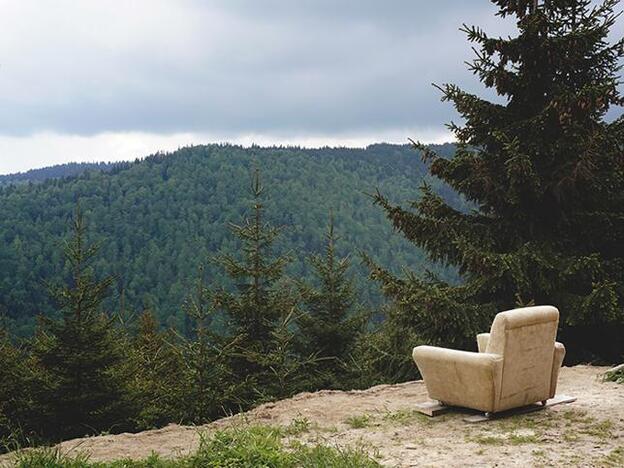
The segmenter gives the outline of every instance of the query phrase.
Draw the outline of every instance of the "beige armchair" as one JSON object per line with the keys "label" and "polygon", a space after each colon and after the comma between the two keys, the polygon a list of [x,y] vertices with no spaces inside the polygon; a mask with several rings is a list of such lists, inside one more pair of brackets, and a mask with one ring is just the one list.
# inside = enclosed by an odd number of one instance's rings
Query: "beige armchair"
{"label": "beige armchair", "polygon": [[555,341],[558,325],[559,311],[553,306],[536,306],[501,312],[494,319],[490,333],[479,334],[477,338],[479,353],[426,346],[419,346],[413,349],[413,357],[422,375],[430,398],[449,406],[460,406],[490,413],[494,413],[539,402],[544,403],[555,396],[558,377],[565,353],[565,346]]}

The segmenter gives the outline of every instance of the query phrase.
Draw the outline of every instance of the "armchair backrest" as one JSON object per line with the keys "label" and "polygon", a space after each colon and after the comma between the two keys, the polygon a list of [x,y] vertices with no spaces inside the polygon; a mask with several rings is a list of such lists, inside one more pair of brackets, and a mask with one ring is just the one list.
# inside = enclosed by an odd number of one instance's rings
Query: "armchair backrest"
{"label": "armchair backrest", "polygon": [[499,313],[495,318],[491,328],[490,337],[486,352],[503,355],[502,378],[497,409],[501,410],[529,404],[548,399],[550,394],[552,367],[559,315],[558,309],[551,306],[538,306],[516,309]]}

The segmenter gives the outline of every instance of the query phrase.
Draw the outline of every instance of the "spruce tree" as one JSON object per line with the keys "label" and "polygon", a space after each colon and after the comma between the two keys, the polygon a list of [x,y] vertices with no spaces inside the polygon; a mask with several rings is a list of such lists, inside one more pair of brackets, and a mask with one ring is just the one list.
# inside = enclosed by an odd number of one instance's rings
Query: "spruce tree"
{"label": "spruce tree", "polygon": [[296,299],[284,283],[284,268],[291,261],[288,255],[274,255],[273,245],[282,230],[264,221],[263,188],[257,168],[253,175],[251,184],[252,214],[240,224],[231,224],[230,228],[241,244],[242,258],[238,259],[230,254],[221,255],[217,260],[228,276],[235,284],[235,292],[224,288],[214,291],[212,302],[222,315],[227,327],[226,335],[232,340],[236,340],[235,353],[231,354],[230,365],[231,373],[239,382],[243,382],[247,392],[241,391],[240,396],[249,404],[258,401],[281,397],[295,390],[297,386],[293,373],[288,371],[292,387],[286,388],[276,383],[275,374],[284,374],[286,367],[293,366],[294,355],[290,351],[294,343],[283,334],[284,323],[290,323],[288,316],[295,311]]}
{"label": "spruce tree", "polygon": [[86,226],[79,206],[72,221],[73,236],[65,245],[65,258],[71,272],[65,285],[49,287],[63,316],[59,319],[42,317],[34,343],[34,357],[42,372],[38,393],[38,401],[43,419],[43,430],[45,435],[51,438],[67,438],[96,433],[105,430],[124,429],[127,416],[125,394],[128,385],[120,371],[123,357],[122,348],[124,341],[111,318],[101,311],[101,304],[113,282],[113,277],[97,279],[90,265],[98,250],[97,245],[86,243]]}
{"label": "spruce tree", "polygon": [[353,387],[358,388],[368,388],[374,385],[403,382],[417,379],[419,375],[411,355],[413,347],[423,344],[422,339],[415,332],[411,323],[407,323],[405,310],[393,303],[387,303],[382,308],[383,321],[372,325],[372,329],[362,334],[356,342],[353,357],[348,363],[352,377]]}
{"label": "spruce tree", "polygon": [[192,336],[186,338],[183,347],[184,367],[185,371],[183,392],[182,419],[194,423],[204,423],[222,415],[242,404],[239,394],[241,387],[241,381],[232,371],[231,360],[240,338],[219,332],[220,325],[216,323],[218,313],[213,304],[213,292],[206,286],[204,276],[205,270],[201,265],[193,293],[189,296],[184,306],[187,322]]}
{"label": "spruce tree", "polygon": [[348,370],[345,365],[349,360],[358,336],[363,332],[366,324],[366,317],[357,306],[353,281],[348,275],[350,264],[349,257],[337,257],[336,244],[339,239],[335,233],[333,216],[331,212],[325,238],[326,242],[324,255],[313,255],[308,259],[319,282],[318,288],[302,282],[300,286],[304,310],[297,320],[304,355],[316,357],[316,369],[319,373],[319,378],[314,387],[321,388],[334,387],[346,384]]}
{"label": "spruce tree", "polygon": [[373,264],[372,277],[381,283],[386,294],[395,299],[403,313],[403,321],[430,343],[463,347],[474,346],[474,333],[486,331],[495,312],[529,304],[552,304],[560,308],[561,339],[569,349],[568,361],[598,357],[614,361],[620,357],[624,317],[624,178],[623,136],[624,118],[609,118],[607,112],[624,104],[618,88],[620,64],[624,53],[623,41],[608,43],[609,33],[616,21],[616,0],[606,0],[597,5],[589,0],[495,0],[499,16],[515,18],[519,34],[509,38],[490,37],[481,28],[463,26],[469,41],[475,44],[476,58],[469,67],[486,87],[492,89],[501,97],[493,103],[451,84],[440,86],[444,100],[452,102],[464,121],[461,125],[449,124],[457,140],[457,153],[449,160],[418,144],[433,176],[447,183],[473,204],[474,210],[465,213],[448,204],[425,184],[421,188],[421,197],[409,207],[397,206],[379,193],[375,198],[394,225],[406,238],[424,250],[432,260],[457,267],[464,280],[460,286],[413,274],[400,278]]}
{"label": "spruce tree", "polygon": [[26,366],[27,361],[21,349],[13,343],[4,325],[0,323],[0,447],[0,453],[11,448],[13,444],[19,444],[24,442],[24,436],[28,435],[29,428],[28,414],[31,407],[28,379],[29,373]]}
{"label": "spruce tree", "polygon": [[185,377],[183,356],[176,335],[170,331],[160,331],[158,323],[153,313],[146,310],[139,318],[137,332],[132,341],[132,360],[131,367],[133,375],[131,389],[133,396],[132,400],[137,409],[135,421],[136,427],[141,430],[161,426],[167,423],[182,419],[184,400],[188,395],[183,393]]}

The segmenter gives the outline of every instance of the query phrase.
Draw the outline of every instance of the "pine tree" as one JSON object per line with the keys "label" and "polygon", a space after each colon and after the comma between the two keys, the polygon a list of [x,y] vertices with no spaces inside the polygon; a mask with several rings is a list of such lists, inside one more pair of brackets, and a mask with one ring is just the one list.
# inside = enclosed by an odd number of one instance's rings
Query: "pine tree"
{"label": "pine tree", "polygon": [[123,357],[122,348],[124,341],[111,318],[100,311],[101,304],[113,282],[112,276],[98,280],[89,264],[97,254],[98,246],[86,244],[86,226],[79,206],[72,222],[73,237],[65,245],[65,257],[71,272],[67,284],[60,286],[50,286],[50,290],[62,313],[61,319],[41,318],[34,344],[34,357],[42,372],[38,395],[38,401],[43,418],[44,434],[51,438],[66,438],[96,433],[104,430],[123,429],[128,416],[125,397],[127,383],[120,372]]}
{"label": "pine tree", "polygon": [[231,360],[239,341],[237,336],[231,337],[218,331],[221,327],[217,322],[217,311],[213,305],[213,293],[205,284],[205,268],[201,265],[193,294],[187,299],[184,308],[192,336],[185,341],[183,352],[185,369],[184,404],[181,412],[183,420],[194,423],[204,423],[224,414],[242,404],[239,394],[242,385],[239,378],[232,373]]}
{"label": "pine tree", "polygon": [[464,121],[463,125],[449,124],[458,141],[456,155],[448,160],[419,144],[432,175],[447,183],[473,204],[474,210],[466,213],[446,204],[428,185],[421,186],[421,198],[408,208],[394,205],[380,193],[374,199],[385,210],[396,229],[436,261],[457,267],[465,281],[458,287],[433,278],[409,274],[401,279],[372,264],[372,278],[380,281],[386,294],[396,300],[411,328],[430,343],[465,347],[474,345],[474,333],[486,330],[495,312],[529,304],[552,304],[560,308],[562,333],[571,361],[599,356],[612,361],[621,356],[621,338],[624,327],[624,172],[623,141],[624,118],[608,119],[608,109],[624,104],[618,89],[620,64],[624,53],[623,40],[610,44],[607,39],[618,15],[614,11],[618,0],[607,0],[597,5],[589,0],[496,0],[500,17],[516,17],[518,36],[506,38],[490,37],[478,27],[463,27],[470,42],[476,43],[476,57],[470,67],[486,87],[494,89],[501,99],[492,103],[450,84],[442,86],[443,100],[452,102]]}
{"label": "pine tree", "polygon": [[300,315],[297,310],[291,307],[290,312],[281,314],[280,320],[275,323],[271,332],[271,338],[264,354],[255,352],[251,353],[245,352],[265,371],[256,378],[263,386],[256,386],[259,401],[263,401],[287,397],[299,391],[310,390],[317,374],[315,367],[318,361],[315,355],[307,355],[299,353],[298,346],[300,333],[296,326],[297,319]]}
{"label": "pine tree", "polygon": [[411,355],[413,347],[422,344],[422,340],[414,331],[409,318],[402,309],[395,304],[389,303],[382,307],[383,322],[372,325],[372,329],[362,334],[356,342],[353,357],[348,362],[352,376],[352,384],[354,388],[369,388],[374,385],[403,382],[417,379],[419,375]]}
{"label": "pine tree", "polygon": [[137,408],[136,423],[137,428],[141,430],[161,426],[167,423],[182,419],[183,410],[186,394],[183,393],[185,377],[183,356],[174,333],[160,331],[158,323],[153,313],[146,310],[139,318],[137,332],[132,342],[132,385],[133,401]]}
{"label": "pine tree", "polygon": [[23,437],[29,428],[26,421],[30,406],[29,397],[28,373],[25,363],[27,362],[21,349],[13,343],[4,325],[0,323],[0,446],[0,453],[9,448],[15,443],[19,444],[23,442]]}
{"label": "pine tree", "polygon": [[316,368],[320,378],[315,384],[316,388],[338,387],[345,384],[348,371],[345,365],[349,360],[358,336],[364,331],[367,317],[357,307],[353,280],[348,277],[350,262],[349,256],[338,258],[336,251],[336,244],[339,239],[335,234],[333,216],[331,212],[325,236],[326,242],[324,255],[313,255],[308,259],[320,284],[318,288],[302,283],[301,290],[305,313],[299,315],[298,322],[304,355],[315,356]]}
{"label": "pine tree", "polygon": [[273,245],[281,230],[264,221],[263,188],[260,181],[259,172],[256,168],[251,182],[252,215],[244,219],[243,224],[230,224],[231,231],[241,241],[242,259],[240,260],[229,254],[222,255],[217,260],[237,287],[235,292],[222,288],[213,293],[213,304],[222,314],[227,324],[229,338],[237,341],[236,350],[230,361],[231,373],[244,383],[249,392],[239,394],[248,403],[280,397],[296,390],[294,375],[289,372],[293,385],[289,388],[283,388],[275,383],[275,373],[283,374],[285,366],[292,366],[293,354],[289,351],[294,342],[283,335],[283,324],[291,322],[287,317],[295,311],[296,301],[288,288],[284,287],[284,267],[291,261],[287,255],[275,256],[272,251]]}

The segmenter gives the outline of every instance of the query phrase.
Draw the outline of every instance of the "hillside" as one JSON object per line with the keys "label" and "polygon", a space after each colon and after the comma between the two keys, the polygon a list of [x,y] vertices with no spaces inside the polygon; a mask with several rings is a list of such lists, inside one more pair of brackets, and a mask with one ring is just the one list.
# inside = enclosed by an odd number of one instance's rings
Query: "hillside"
{"label": "hillside", "polygon": [[[572,404],[555,406],[536,413],[514,416],[490,422],[471,424],[464,422],[462,413],[454,412],[431,419],[413,412],[414,404],[427,399],[423,381],[378,386],[364,391],[324,391],[300,394],[290,399],[263,405],[245,414],[223,419],[202,427],[169,426],[162,429],[133,434],[108,435],[64,442],[59,447],[62,453],[73,456],[79,453],[91,454],[91,461],[109,461],[123,458],[142,459],[154,453],[166,458],[175,458],[196,451],[202,434],[208,436],[218,430],[259,425],[285,428],[284,433],[289,445],[295,441],[341,447],[359,447],[384,466],[620,466],[624,459],[624,393],[618,384],[600,381],[600,376],[606,368],[586,366],[562,368],[558,393],[576,396],[578,400]],[[12,455],[4,455],[0,460],[8,464]]]}
{"label": "hillside", "polygon": [[88,171],[110,171],[116,168],[124,167],[128,163],[71,163],[56,165],[38,169],[34,169],[23,172],[4,175],[0,175],[0,187],[15,184],[39,183],[51,179],[58,179],[78,176]]}
{"label": "hillside", "polygon": [[[306,256],[321,249],[329,209],[335,213],[339,253],[354,255],[354,273],[364,303],[375,303],[376,289],[365,279],[366,273],[357,260],[358,251],[364,251],[395,271],[405,266],[417,272],[428,268],[447,279],[455,280],[455,273],[438,265],[430,265],[423,254],[398,235],[393,234],[391,225],[366,194],[378,188],[394,201],[404,203],[415,197],[420,181],[428,181],[451,202],[461,207],[466,206],[454,192],[428,177],[417,152],[409,146],[379,144],[363,149],[333,148],[314,149],[241,147],[226,145],[215,145],[184,148],[170,154],[160,154],[106,171],[90,171],[73,178],[47,180],[35,185],[11,185],[0,190],[0,314],[8,318],[10,328],[24,336],[32,332],[35,314],[54,312],[43,282],[59,280],[67,270],[63,270],[61,244],[68,231],[68,222],[78,199],[89,223],[91,239],[100,241],[101,251],[95,266],[99,275],[112,274],[117,277],[116,292],[106,305],[111,310],[121,310],[122,290],[124,309],[129,314],[148,308],[156,311],[162,323],[184,329],[182,306],[199,265],[220,251],[236,253],[236,245],[228,231],[228,223],[238,223],[249,206],[247,193],[251,168],[260,167],[267,190],[267,211],[270,222],[285,227],[278,249],[291,253],[294,260],[288,271],[290,275],[299,279],[308,277],[309,267],[303,262]],[[220,270],[209,266],[207,276],[213,284],[222,282]],[[445,157],[452,155],[453,145],[436,147]]]}

